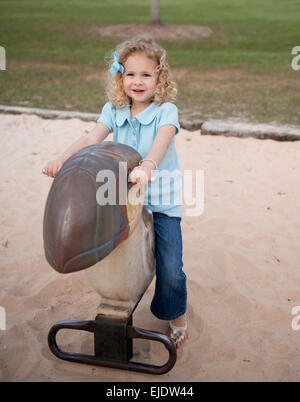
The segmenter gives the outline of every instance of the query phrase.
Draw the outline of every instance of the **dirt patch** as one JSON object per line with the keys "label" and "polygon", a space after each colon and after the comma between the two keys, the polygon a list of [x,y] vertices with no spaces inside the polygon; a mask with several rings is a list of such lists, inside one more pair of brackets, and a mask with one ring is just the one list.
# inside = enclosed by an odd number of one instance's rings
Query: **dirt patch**
{"label": "dirt patch", "polygon": [[160,25],[144,24],[119,24],[117,25],[102,25],[89,28],[89,33],[95,36],[106,37],[111,37],[126,38],[145,33],[152,35],[154,39],[173,40],[195,39],[197,38],[210,36],[213,32],[208,26],[192,25],[163,24]]}
{"label": "dirt patch", "polygon": [[9,66],[13,68],[45,68],[61,70],[80,69],[82,69],[82,66],[77,64],[67,63],[51,62],[47,61],[22,59],[15,59],[11,58],[7,61],[9,62]]}
{"label": "dirt patch", "polygon": [[174,68],[172,71],[173,76],[177,82],[186,89],[199,90],[203,89],[218,90],[234,88],[243,88],[244,90],[251,89],[255,89],[267,91],[269,88],[280,87],[284,90],[290,85],[292,87],[294,77],[285,73],[287,72],[274,74],[261,74],[236,68],[222,68],[211,70],[204,70],[200,68],[196,69]]}
{"label": "dirt patch", "polygon": [[13,69],[14,68],[23,69],[35,69],[39,70],[46,69],[52,69],[56,71],[69,71],[73,73],[77,73],[80,75],[80,79],[84,81],[96,81],[105,82],[108,73],[107,69],[89,66],[84,66],[81,64],[52,62],[36,60],[25,60],[9,59],[9,67]]}

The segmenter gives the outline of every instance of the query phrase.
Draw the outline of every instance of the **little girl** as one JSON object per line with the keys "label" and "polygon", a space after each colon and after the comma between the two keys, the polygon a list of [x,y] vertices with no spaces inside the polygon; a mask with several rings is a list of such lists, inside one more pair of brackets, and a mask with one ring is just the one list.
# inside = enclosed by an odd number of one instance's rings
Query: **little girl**
{"label": "little girl", "polygon": [[[141,185],[148,184],[144,202],[153,214],[156,250],[156,279],[155,292],[151,305],[151,311],[157,318],[169,321],[171,330],[171,338],[178,349],[187,338],[186,307],[187,303],[186,276],[182,269],[182,248],[181,223],[182,212],[180,203],[173,202],[181,191],[182,182],[175,145],[174,136],[179,132],[178,111],[176,106],[170,102],[174,100],[177,93],[176,84],[169,78],[169,68],[166,56],[166,51],[150,38],[146,37],[136,37],[120,44],[114,54],[114,60],[110,68],[111,77],[107,89],[107,94],[109,102],[105,104],[95,127],[88,135],[81,137],[56,160],[49,162],[45,168],[45,172],[49,177],[54,177],[67,159],[84,147],[103,141],[109,133],[114,132],[114,141],[131,146],[139,152],[143,159],[139,166],[135,167],[130,174],[131,181]],[[150,181],[152,175],[155,176],[157,168],[173,178],[173,189],[168,185],[162,185],[160,180]],[[166,196],[174,200],[167,203],[159,201]]]}

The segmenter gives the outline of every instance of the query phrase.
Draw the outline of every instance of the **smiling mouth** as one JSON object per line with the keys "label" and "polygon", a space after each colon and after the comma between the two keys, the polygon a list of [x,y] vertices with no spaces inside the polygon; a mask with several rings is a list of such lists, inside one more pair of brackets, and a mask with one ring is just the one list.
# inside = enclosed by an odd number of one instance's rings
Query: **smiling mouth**
{"label": "smiling mouth", "polygon": [[133,90],[133,92],[138,93],[142,93],[146,91],[144,90]]}

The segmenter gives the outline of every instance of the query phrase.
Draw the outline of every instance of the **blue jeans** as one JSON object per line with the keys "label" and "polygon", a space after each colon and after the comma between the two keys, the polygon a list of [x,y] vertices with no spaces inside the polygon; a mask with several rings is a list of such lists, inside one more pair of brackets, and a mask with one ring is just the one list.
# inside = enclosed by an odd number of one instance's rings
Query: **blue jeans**
{"label": "blue jeans", "polygon": [[155,233],[156,276],[155,293],[150,308],[152,313],[158,318],[164,320],[173,320],[186,312],[187,299],[186,280],[186,276],[182,269],[183,265],[182,258],[182,251],[181,218],[177,217],[170,217],[165,214],[158,212],[153,212],[154,227]]}

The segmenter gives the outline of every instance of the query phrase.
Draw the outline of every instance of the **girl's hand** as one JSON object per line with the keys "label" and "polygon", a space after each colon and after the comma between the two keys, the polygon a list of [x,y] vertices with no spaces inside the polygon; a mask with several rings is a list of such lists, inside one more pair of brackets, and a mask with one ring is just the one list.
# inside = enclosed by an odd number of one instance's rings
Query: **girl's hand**
{"label": "girl's hand", "polygon": [[63,165],[63,162],[60,160],[53,160],[49,162],[48,163],[44,169],[43,172],[47,175],[51,177],[55,177],[56,175]]}
{"label": "girl's hand", "polygon": [[151,179],[151,177],[152,169],[148,167],[142,166],[138,166],[134,168],[130,174],[129,177],[132,183],[136,183],[142,185],[144,185],[148,183]]}

